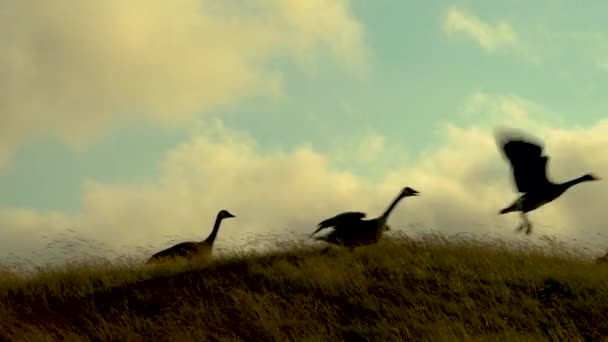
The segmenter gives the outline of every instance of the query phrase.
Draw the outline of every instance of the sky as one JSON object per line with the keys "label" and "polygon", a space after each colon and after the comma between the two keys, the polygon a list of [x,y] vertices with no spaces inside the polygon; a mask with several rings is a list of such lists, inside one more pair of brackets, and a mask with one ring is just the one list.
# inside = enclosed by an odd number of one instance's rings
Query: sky
{"label": "sky", "polygon": [[21,1],[17,3],[0,2],[0,259],[49,259],[68,245],[81,243],[79,251],[99,255],[121,255],[169,247],[172,241],[206,238],[219,209],[227,209],[238,217],[224,222],[217,241],[219,248],[251,245],[250,236],[272,234],[294,237],[311,233],[320,220],[346,210],[365,211],[370,218],[380,214],[402,187],[409,186],[421,192],[421,197],[404,199],[389,220],[394,230],[413,234],[434,231],[530,240],[549,235],[599,251],[608,248],[604,227],[608,187],[601,181],[574,187],[561,198],[529,215],[536,229],[530,238],[513,232],[519,221],[518,214],[497,215],[497,211],[517,198],[508,166],[496,147],[492,130],[499,126],[517,127],[541,139],[550,155],[549,174],[555,181],[564,181],[588,172],[608,176],[608,99],[603,91],[608,85],[608,29],[604,16],[608,3],[596,0],[581,6],[566,1],[508,2],[467,1],[309,0],[210,1],[206,0],[145,1]]}

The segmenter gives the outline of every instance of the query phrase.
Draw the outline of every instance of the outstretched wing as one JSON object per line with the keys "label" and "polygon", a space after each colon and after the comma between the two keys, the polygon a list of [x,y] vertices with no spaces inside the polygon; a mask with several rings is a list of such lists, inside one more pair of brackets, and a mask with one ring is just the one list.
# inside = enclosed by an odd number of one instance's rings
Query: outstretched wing
{"label": "outstretched wing", "polygon": [[502,132],[497,135],[498,142],[505,156],[509,161],[511,165],[514,181],[519,192],[529,192],[544,187],[549,183],[546,173],[546,168],[549,157],[543,154],[543,147],[539,142],[535,142],[530,138],[526,137],[521,133],[512,131],[508,132]]}
{"label": "outstretched wing", "polygon": [[318,224],[318,229],[310,235],[313,235],[325,228],[333,227],[338,228],[336,227],[346,226],[354,224],[358,222],[366,216],[366,214],[361,212],[345,212],[332,217],[327,219],[323,221]]}

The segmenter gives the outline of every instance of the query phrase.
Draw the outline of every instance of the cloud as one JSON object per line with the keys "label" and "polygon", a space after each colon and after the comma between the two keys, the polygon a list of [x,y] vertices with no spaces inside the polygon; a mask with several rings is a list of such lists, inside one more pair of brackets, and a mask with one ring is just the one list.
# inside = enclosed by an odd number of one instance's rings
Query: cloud
{"label": "cloud", "polygon": [[370,167],[373,163],[378,161],[380,154],[387,148],[386,144],[386,140],[383,135],[376,133],[370,133],[365,136],[355,139],[350,139],[353,141],[343,141],[342,145],[335,146],[331,153],[334,161],[338,162],[353,163]]}
{"label": "cloud", "polygon": [[493,53],[503,50],[508,51],[514,51],[533,63],[540,63],[540,58],[527,43],[525,43],[507,21],[503,20],[494,25],[485,22],[476,16],[468,12],[455,8],[451,8],[447,11],[442,28],[449,34],[454,34],[459,33],[464,34],[478,43],[486,51]]}
{"label": "cloud", "polygon": [[[583,127],[562,126],[529,117],[531,101],[516,97],[477,92],[471,95],[464,106],[473,114],[487,108],[496,108],[496,119],[484,123],[466,124],[444,123],[440,128],[435,145],[422,151],[417,159],[405,158],[400,166],[385,172],[378,180],[365,177],[355,170],[337,166],[331,153],[322,153],[306,145],[287,151],[262,152],[253,139],[246,134],[217,125],[204,125],[205,129],[169,153],[161,164],[161,177],[138,183],[112,184],[90,180],[83,187],[81,212],[73,216],[57,213],[44,213],[23,209],[0,210],[0,224],[4,227],[0,250],[5,255],[11,251],[22,254],[41,249],[48,241],[42,235],[54,238],[68,226],[77,232],[73,235],[105,244],[96,250],[89,244],[80,248],[92,253],[103,253],[107,249],[131,253],[138,247],[146,247],[148,252],[167,247],[173,242],[206,238],[218,210],[226,208],[238,217],[224,222],[217,247],[248,246],[245,240],[253,234],[277,234],[288,237],[302,237],[314,230],[316,223],[341,211],[362,210],[372,217],[380,214],[403,186],[410,186],[422,192],[420,197],[406,199],[398,206],[390,220],[393,227],[410,233],[437,230],[447,233],[465,232],[498,236],[508,239],[527,239],[513,232],[519,221],[518,214],[497,215],[497,211],[516,199],[508,165],[497,150],[492,133],[493,126],[504,125],[519,127],[541,138],[550,157],[549,174],[555,181],[564,181],[590,171],[604,177],[608,174],[608,157],[605,152],[608,141],[608,120]],[[566,240],[577,239],[588,248],[597,251],[608,246],[604,233],[605,202],[608,197],[608,188],[601,182],[576,186],[554,202],[530,214],[535,230],[532,240],[546,234]],[[370,138],[376,158],[395,158],[379,143],[380,138]],[[522,108],[503,105],[508,99]]]}
{"label": "cloud", "polygon": [[517,125],[532,126],[536,129],[542,129],[547,121],[555,124],[564,125],[561,115],[550,109],[534,102],[518,96],[509,94],[505,95],[490,94],[480,90],[473,91],[459,108],[464,117],[469,118],[473,118],[477,122],[490,123],[508,120],[514,121]]}
{"label": "cloud", "polygon": [[169,2],[137,0],[125,2],[117,0],[76,2],[65,0],[49,2],[26,0],[16,3],[0,3],[0,135],[0,166],[8,161],[17,144],[41,137],[58,138],[73,145],[81,145],[107,133],[111,127],[127,121],[146,120],[169,126],[182,126],[191,121],[195,114],[230,105],[247,96],[280,96],[282,91],[282,72],[270,63],[281,58],[295,59],[306,67],[313,67],[323,60],[330,59],[350,71],[359,72],[365,70],[369,56],[364,43],[363,30],[351,12],[347,0],[316,0],[303,2],[298,0],[223,1],[178,0]]}

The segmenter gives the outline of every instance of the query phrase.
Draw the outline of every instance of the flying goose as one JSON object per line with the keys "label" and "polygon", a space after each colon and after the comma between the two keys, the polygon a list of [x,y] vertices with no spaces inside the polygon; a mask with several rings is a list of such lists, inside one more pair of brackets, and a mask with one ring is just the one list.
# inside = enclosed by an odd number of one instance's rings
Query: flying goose
{"label": "flying goose", "polygon": [[511,166],[513,179],[517,189],[521,194],[511,205],[499,211],[499,215],[511,212],[520,212],[522,221],[516,230],[520,231],[526,228],[526,234],[530,234],[532,230],[532,225],[528,219],[526,214],[556,199],[571,187],[582,182],[599,180],[599,178],[590,173],[563,183],[554,183],[547,178],[547,164],[549,157],[543,154],[542,143],[534,142],[520,133],[513,131],[501,131],[496,134],[498,143]]}
{"label": "flying goose", "polygon": [[163,260],[178,258],[185,258],[200,257],[207,258],[211,256],[213,244],[217,236],[221,222],[224,218],[231,218],[235,216],[226,210],[222,210],[218,212],[211,234],[203,241],[197,242],[183,242],[161,251],[155,254],[149,259],[147,263],[154,263]]}
{"label": "flying goose", "polygon": [[345,212],[324,220],[318,224],[318,229],[311,234],[311,238],[318,232],[326,228],[335,228],[332,232],[327,235],[316,237],[315,239],[342,246],[353,248],[360,246],[372,244],[377,242],[385,231],[391,229],[387,224],[388,217],[397,204],[402,198],[410,196],[418,196],[419,192],[409,187],[405,187],[398,195],[382,215],[376,218],[368,220],[363,219],[367,215],[362,212]]}

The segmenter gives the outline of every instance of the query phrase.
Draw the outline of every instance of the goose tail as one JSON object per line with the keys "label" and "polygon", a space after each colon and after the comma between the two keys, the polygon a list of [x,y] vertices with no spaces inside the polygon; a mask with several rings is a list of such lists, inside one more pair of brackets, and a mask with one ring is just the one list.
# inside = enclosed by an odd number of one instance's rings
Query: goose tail
{"label": "goose tail", "polygon": [[504,214],[518,210],[516,209],[516,205],[511,205],[511,206],[501,209],[498,214]]}

